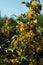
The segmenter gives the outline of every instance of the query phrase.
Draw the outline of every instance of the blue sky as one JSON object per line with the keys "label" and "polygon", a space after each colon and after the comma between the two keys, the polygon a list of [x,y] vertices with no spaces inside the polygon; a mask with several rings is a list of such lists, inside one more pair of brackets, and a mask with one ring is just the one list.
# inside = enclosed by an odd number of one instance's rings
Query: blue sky
{"label": "blue sky", "polygon": [[[12,14],[18,15],[18,14],[27,12],[28,8],[24,5],[20,3],[23,1],[31,1],[29,0],[0,0],[0,7],[1,15],[3,16],[8,15],[6,16],[11,17]],[[40,0],[42,5],[42,8],[43,6],[43,0]],[[42,9],[41,13],[43,13],[43,7]]]}

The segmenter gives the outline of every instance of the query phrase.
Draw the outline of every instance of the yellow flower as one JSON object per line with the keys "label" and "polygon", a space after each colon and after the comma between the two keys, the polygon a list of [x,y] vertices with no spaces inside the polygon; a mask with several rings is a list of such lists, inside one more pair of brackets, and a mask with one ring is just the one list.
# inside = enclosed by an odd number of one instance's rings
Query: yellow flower
{"label": "yellow flower", "polygon": [[32,61],[31,63],[30,61],[29,65],[33,65]]}
{"label": "yellow flower", "polygon": [[20,20],[19,25],[23,25],[23,22],[21,21]]}
{"label": "yellow flower", "polygon": [[22,27],[20,29],[21,32],[25,32],[26,29]]}
{"label": "yellow flower", "polygon": [[30,21],[30,26],[33,25],[34,26],[35,25],[34,21]]}
{"label": "yellow flower", "polygon": [[28,59],[31,61],[29,62],[34,62],[36,61],[32,58]]}
{"label": "yellow flower", "polygon": [[33,30],[30,30],[29,34],[32,36],[34,36]]}
{"label": "yellow flower", "polygon": [[25,27],[26,26],[25,23],[21,22],[19,24],[20,27]]}
{"label": "yellow flower", "polygon": [[7,30],[10,30],[10,28],[11,27],[7,26]]}
{"label": "yellow flower", "polygon": [[38,33],[41,33],[42,31],[42,27],[40,25],[37,30]]}
{"label": "yellow flower", "polygon": [[29,38],[27,37],[32,38],[35,36],[35,35],[31,29],[30,31],[25,34],[26,38]]}
{"label": "yellow flower", "polygon": [[23,36],[18,39],[21,41],[26,38],[25,37],[25,36]]}
{"label": "yellow flower", "polygon": [[35,14],[35,11],[32,9],[31,9],[27,12],[30,14]]}
{"label": "yellow flower", "polygon": [[13,45],[16,46],[18,44],[18,40],[14,41]]}
{"label": "yellow flower", "polygon": [[32,28],[37,24],[33,21],[31,21],[29,22],[30,28]]}
{"label": "yellow flower", "polygon": [[4,62],[8,62],[10,60],[6,58],[5,57]]}
{"label": "yellow flower", "polygon": [[35,7],[37,7],[38,3],[39,2],[33,1],[32,1],[31,5]]}
{"label": "yellow flower", "polygon": [[22,14],[21,14],[17,16],[19,17],[17,18],[22,18]]}
{"label": "yellow flower", "polygon": [[31,19],[32,18],[34,17],[32,16],[36,17],[37,16],[35,11],[31,9],[28,11],[27,18]]}
{"label": "yellow flower", "polygon": [[29,22],[26,23],[29,25]]}
{"label": "yellow flower", "polygon": [[11,59],[11,62],[14,63],[15,59]]}
{"label": "yellow flower", "polygon": [[41,47],[39,47],[35,50],[38,52],[42,50]]}
{"label": "yellow flower", "polygon": [[11,59],[10,61],[15,65],[17,65],[16,60],[17,62],[17,58],[15,59]]}
{"label": "yellow flower", "polygon": [[21,52],[19,51],[17,51],[18,55],[21,55]]}
{"label": "yellow flower", "polygon": [[19,29],[19,25],[16,25],[16,29]]}
{"label": "yellow flower", "polygon": [[28,19],[31,19],[32,17],[29,13],[27,16]]}
{"label": "yellow flower", "polygon": [[[19,23],[19,25],[16,28],[19,28],[20,32],[23,32],[26,31],[26,25],[22,22]],[[19,27],[18,27],[19,26]]]}
{"label": "yellow flower", "polygon": [[6,21],[6,26],[9,22],[10,24],[10,18],[7,18]]}
{"label": "yellow flower", "polygon": [[43,36],[41,39],[41,40],[43,44]]}
{"label": "yellow flower", "polygon": [[22,21],[17,24],[19,25],[16,25],[16,30],[17,28],[20,32],[24,32],[26,30],[26,26]]}

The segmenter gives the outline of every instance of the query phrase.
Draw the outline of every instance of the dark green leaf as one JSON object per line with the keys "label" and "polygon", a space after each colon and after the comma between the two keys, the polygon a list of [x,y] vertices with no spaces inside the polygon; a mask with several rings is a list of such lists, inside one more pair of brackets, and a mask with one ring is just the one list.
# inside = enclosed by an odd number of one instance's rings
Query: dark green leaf
{"label": "dark green leaf", "polygon": [[20,3],[25,4],[24,0],[23,2]]}
{"label": "dark green leaf", "polygon": [[27,1],[26,6],[29,7],[30,7],[30,5]]}

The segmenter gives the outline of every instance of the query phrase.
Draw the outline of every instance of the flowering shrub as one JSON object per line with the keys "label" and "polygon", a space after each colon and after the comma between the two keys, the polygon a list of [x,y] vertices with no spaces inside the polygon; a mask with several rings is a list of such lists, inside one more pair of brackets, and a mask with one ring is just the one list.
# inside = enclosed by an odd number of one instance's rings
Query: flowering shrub
{"label": "flowering shrub", "polygon": [[[17,23],[15,27],[16,31],[15,29],[16,33],[10,38],[10,45],[8,41],[7,42],[6,40],[7,44],[9,44],[7,48],[5,44],[2,49],[2,47],[1,46],[0,51],[1,53],[0,54],[1,58],[0,56],[0,64],[11,65],[39,65],[37,64],[42,65],[43,65],[43,36],[42,31],[43,33],[43,28],[41,26],[37,26],[37,21],[38,23],[37,18],[37,17],[40,13],[41,9],[41,5],[39,1],[32,0],[31,2],[30,0],[30,3],[21,2],[24,3],[25,3],[27,7],[28,4],[29,12],[28,10],[27,14],[22,14],[17,17]],[[13,29],[11,25],[10,27],[10,23],[8,18],[4,26],[3,25],[1,30],[4,35],[8,38],[9,38],[11,31],[13,35]]]}
{"label": "flowering shrub", "polygon": [[3,27],[2,25],[2,33],[6,34],[4,35],[8,37],[9,35],[10,37],[10,33],[13,32],[13,29],[11,25],[10,24],[10,18],[8,18],[8,20],[7,18]]}

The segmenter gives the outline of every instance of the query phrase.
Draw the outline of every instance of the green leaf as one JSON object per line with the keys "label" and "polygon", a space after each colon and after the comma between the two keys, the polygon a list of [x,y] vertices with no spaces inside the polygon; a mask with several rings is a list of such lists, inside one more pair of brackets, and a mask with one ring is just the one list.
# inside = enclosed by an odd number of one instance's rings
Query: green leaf
{"label": "green leaf", "polygon": [[30,7],[30,5],[27,1],[26,6],[29,7]]}
{"label": "green leaf", "polygon": [[24,0],[23,2],[20,3],[25,4]]}

